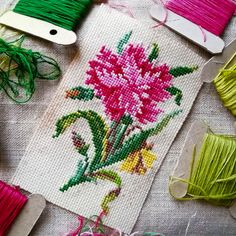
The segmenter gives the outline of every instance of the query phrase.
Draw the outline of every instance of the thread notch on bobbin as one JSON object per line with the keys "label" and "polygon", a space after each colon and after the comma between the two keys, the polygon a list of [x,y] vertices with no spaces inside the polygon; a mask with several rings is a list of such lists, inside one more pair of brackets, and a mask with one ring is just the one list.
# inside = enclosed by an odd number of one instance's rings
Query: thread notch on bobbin
{"label": "thread notch on bobbin", "polygon": [[219,37],[223,32],[236,11],[236,4],[229,0],[209,0],[205,1],[193,0],[167,0],[166,3],[160,1],[160,5],[156,4],[150,9],[150,13],[153,19],[159,21],[161,25],[165,25],[186,38],[197,44],[209,52],[213,54],[217,54],[222,52],[225,45],[224,41]]}

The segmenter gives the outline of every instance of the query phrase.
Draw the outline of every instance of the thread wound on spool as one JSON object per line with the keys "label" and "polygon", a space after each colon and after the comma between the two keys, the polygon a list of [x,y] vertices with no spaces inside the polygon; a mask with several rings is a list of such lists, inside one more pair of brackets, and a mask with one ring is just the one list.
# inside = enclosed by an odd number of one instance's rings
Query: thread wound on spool
{"label": "thread wound on spool", "polygon": [[88,11],[89,7],[92,5],[93,1],[91,0],[59,0],[61,1],[55,0],[20,0],[17,4],[13,10],[16,13],[31,17],[48,22],[68,30],[74,30],[78,23],[81,19]]}
{"label": "thread wound on spool", "polygon": [[231,66],[229,65],[233,63],[231,63],[236,56],[236,53],[235,53],[232,59],[227,64],[224,69],[223,68],[214,80],[214,84],[217,91],[225,107],[229,110],[230,110],[233,115],[236,116],[236,64],[235,64]]}
{"label": "thread wound on spool", "polygon": [[12,224],[13,222],[19,214],[26,203],[28,199],[28,198],[21,193],[17,187],[13,187],[7,184],[2,181],[0,181],[0,236],[4,236]]}
{"label": "thread wound on spool", "polygon": [[167,9],[181,16],[198,25],[202,27],[208,31],[218,36],[222,34],[227,25],[234,14],[236,9],[236,5],[230,0],[207,0],[203,1],[199,0],[168,0],[165,5]]}
{"label": "thread wound on spool", "polygon": [[234,199],[236,199],[236,184],[235,186],[236,178],[236,136],[219,135],[211,133],[206,133],[203,139],[203,143],[198,156],[195,158],[196,150],[195,148],[191,165],[190,175],[189,179],[183,179],[175,177],[171,177],[170,185],[177,181],[179,181],[188,184],[187,192],[186,196],[181,198],[177,198],[170,190],[171,195],[179,200],[183,200],[202,199],[207,201],[215,205],[219,205],[223,206],[228,207],[232,205]]}

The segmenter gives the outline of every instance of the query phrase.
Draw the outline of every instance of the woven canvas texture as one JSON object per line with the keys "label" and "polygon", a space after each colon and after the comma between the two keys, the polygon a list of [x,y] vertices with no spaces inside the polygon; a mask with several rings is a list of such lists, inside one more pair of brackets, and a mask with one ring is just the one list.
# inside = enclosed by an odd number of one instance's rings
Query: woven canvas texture
{"label": "woven canvas texture", "polygon": [[[199,75],[205,59],[200,55],[188,49],[173,38],[167,37],[161,30],[155,33],[143,26],[135,20],[115,11],[102,7],[96,16],[96,20],[80,43],[80,50],[69,68],[30,143],[13,178],[13,183],[30,192],[43,194],[47,200],[59,206],[86,217],[99,214],[102,210],[109,214],[104,220],[105,224],[114,228],[119,228],[125,232],[131,232],[150,188],[154,177],[173,140],[188,114],[201,86]],[[122,129],[126,129],[126,136],[121,137],[120,144],[116,146],[107,136],[110,131],[115,138]],[[182,76],[183,70],[178,71],[172,70],[173,77],[169,70],[181,66],[187,66],[192,69]],[[147,87],[154,86],[158,84],[153,94]],[[113,143],[111,150],[106,146],[108,142]],[[131,98],[126,93],[136,92]],[[121,68],[123,72],[123,78],[119,77]],[[147,130],[153,130],[152,134],[147,134]],[[131,85],[127,89],[125,83]],[[151,83],[154,78],[160,78]],[[120,150],[121,154],[114,155]],[[121,127],[115,129],[116,124]],[[122,149],[125,145],[130,147]],[[103,152],[108,152],[107,157]],[[85,87],[91,90],[83,90]],[[119,58],[121,65],[117,62]],[[137,163],[139,158],[141,162]]]}

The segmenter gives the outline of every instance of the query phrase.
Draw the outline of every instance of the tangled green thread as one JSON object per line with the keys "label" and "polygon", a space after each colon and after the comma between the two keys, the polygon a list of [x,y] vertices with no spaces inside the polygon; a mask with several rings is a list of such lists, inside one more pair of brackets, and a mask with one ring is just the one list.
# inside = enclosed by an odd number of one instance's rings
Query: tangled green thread
{"label": "tangled green thread", "polygon": [[35,91],[35,79],[55,80],[60,76],[61,72],[59,66],[55,60],[42,54],[38,52],[34,52],[29,49],[22,48],[22,44],[24,40],[24,36],[22,36],[16,40],[11,42],[7,42],[0,38],[0,57],[2,60],[0,66],[0,91],[4,90],[8,96],[10,98],[17,103],[24,103],[28,101],[32,96]]}

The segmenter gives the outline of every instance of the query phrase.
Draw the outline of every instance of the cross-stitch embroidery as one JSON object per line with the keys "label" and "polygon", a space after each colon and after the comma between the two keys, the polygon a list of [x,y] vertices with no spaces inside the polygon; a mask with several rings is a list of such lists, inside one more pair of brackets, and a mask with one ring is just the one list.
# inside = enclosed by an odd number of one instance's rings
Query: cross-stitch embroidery
{"label": "cross-stitch embroidery", "polygon": [[[175,95],[175,103],[180,107],[182,99],[182,91],[174,86],[173,81],[174,77],[178,77],[193,72],[198,67],[181,67],[171,68],[165,64],[158,63],[158,57],[160,50],[157,44],[154,44],[149,54],[142,44],[135,44],[129,43],[132,33],[131,31],[121,39],[117,45],[117,54],[104,45],[95,59],[89,61],[89,68],[87,72],[86,84],[93,88],[77,87],[66,92],[66,98],[77,99],[83,101],[88,101],[94,99],[100,99],[104,106],[105,115],[110,119],[110,124],[107,124],[103,118],[95,112],[90,110],[86,111],[78,111],[63,117],[57,121],[55,137],[59,136],[68,128],[79,119],[82,118],[88,122],[92,135],[92,140],[95,150],[93,156],[87,153],[92,143],[86,143],[81,135],[75,131],[72,132],[72,141],[77,152],[84,157],[79,160],[76,173],[60,190],[64,192],[71,187],[87,182],[92,182],[96,183],[99,180],[106,180],[114,183],[117,186],[105,196],[101,205],[104,215],[109,212],[109,203],[112,201],[120,194],[122,185],[122,179],[116,171],[105,169],[109,166],[121,162],[120,171],[125,171],[132,174],[144,175],[153,164],[156,159],[155,155],[152,151],[153,143],[148,142],[148,138],[161,132],[173,118],[181,113],[181,110],[177,110],[165,116],[160,122],[156,123],[160,113],[165,112],[157,105],[170,99]],[[153,123],[153,128],[147,128],[143,126],[149,123]]]}

